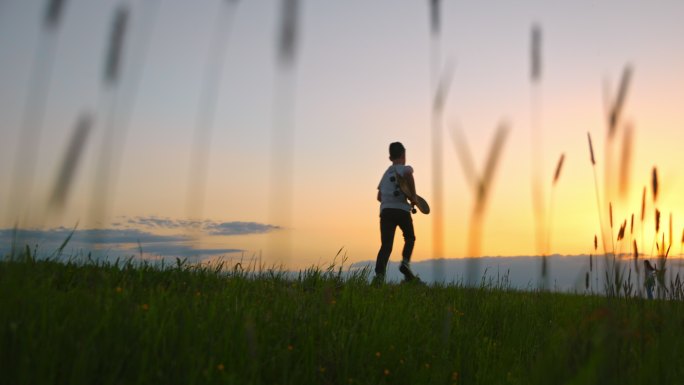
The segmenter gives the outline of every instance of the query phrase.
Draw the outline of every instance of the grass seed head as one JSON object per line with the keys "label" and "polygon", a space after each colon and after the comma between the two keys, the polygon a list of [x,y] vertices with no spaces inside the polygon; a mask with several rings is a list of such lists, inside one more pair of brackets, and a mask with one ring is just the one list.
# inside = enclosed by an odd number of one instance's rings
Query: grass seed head
{"label": "grass seed head", "polygon": [[635,259],[638,259],[638,256],[639,254],[637,245],[636,240],[633,240],[633,255]]}
{"label": "grass seed head", "polygon": [[656,235],[659,231],[660,225],[660,212],[656,207],[655,214],[655,223]]}
{"label": "grass seed head", "polygon": [[64,5],[67,2],[64,0],[50,0],[47,6],[45,14],[44,21],[43,25],[45,29],[50,30],[55,30],[59,25],[60,20],[63,13]]}
{"label": "grass seed head", "polygon": [[634,215],[632,212],[630,223],[630,234],[633,234],[634,220]]}
{"label": "grass seed head", "polygon": [[560,157],[557,164],[556,170],[554,175],[553,184],[555,185],[557,182],[559,178],[562,168],[565,156],[563,152]]}
{"label": "grass seed head", "polygon": [[596,164],[595,159],[593,147],[591,138],[590,133],[587,133],[589,146],[590,152],[590,157],[592,165],[594,165]]}
{"label": "grass seed head", "polygon": [[610,202],[609,205],[609,211],[610,227],[612,230],[613,226],[613,217],[612,202]]}
{"label": "grass seed head", "polygon": [[646,188],[644,185],[642,196],[641,215],[641,221],[643,224],[643,222],[645,218],[646,197]]}
{"label": "grass seed head", "polygon": [[[598,244],[597,241],[597,235],[595,235],[594,238],[594,249],[596,252]],[[684,234],[683,235],[684,237]]]}
{"label": "grass seed head", "polygon": [[110,84],[115,84],[118,80],[120,75],[120,71],[124,40],[128,21],[128,8],[122,5],[117,10],[113,20],[105,65],[105,71],[104,75],[105,83]]}
{"label": "grass seed head", "polygon": [[289,66],[294,62],[297,46],[299,4],[299,0],[283,0],[283,4],[281,12],[281,17],[279,34],[278,39],[278,58],[281,65],[285,66]]}
{"label": "grass seed head", "polygon": [[435,37],[439,36],[440,30],[440,0],[430,0],[430,16],[431,32],[434,38]]}
{"label": "grass seed head", "polygon": [[541,78],[542,64],[542,56],[541,52],[542,38],[542,33],[541,28],[537,25],[533,25],[531,33],[531,81],[534,83],[538,82]]}
{"label": "grass seed head", "polygon": [[617,97],[613,106],[610,113],[609,124],[609,138],[613,137],[616,131],[620,116],[621,112],[622,112],[628,89],[631,77],[632,69],[628,63],[623,70]]}
{"label": "grass seed head", "polygon": [[658,191],[658,185],[657,168],[654,166],[652,170],[652,183],[653,201],[655,202],[657,201]]}
{"label": "grass seed head", "polygon": [[622,240],[624,238],[624,234],[626,226],[626,219],[620,227],[618,234],[618,241]]}
{"label": "grass seed head", "polygon": [[93,123],[93,119],[88,112],[80,116],[69,143],[54,187],[49,202],[50,207],[56,208],[60,208],[64,205],[82,156]]}
{"label": "grass seed head", "polygon": [[624,198],[627,197],[629,190],[630,174],[632,154],[633,132],[633,126],[629,123],[624,130],[622,146],[619,180],[619,190],[620,196]]}

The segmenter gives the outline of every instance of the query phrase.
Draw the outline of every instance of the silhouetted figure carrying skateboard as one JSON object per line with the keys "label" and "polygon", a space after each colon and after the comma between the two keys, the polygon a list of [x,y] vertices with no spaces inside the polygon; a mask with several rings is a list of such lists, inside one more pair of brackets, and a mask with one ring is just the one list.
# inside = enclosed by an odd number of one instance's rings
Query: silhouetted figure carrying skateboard
{"label": "silhouetted figure carrying skateboard", "polygon": [[397,226],[402,230],[404,241],[400,271],[404,276],[406,281],[420,281],[414,274],[410,268],[410,261],[415,242],[415,236],[411,214],[413,206],[417,206],[425,214],[429,213],[429,207],[424,199],[420,198],[416,193],[412,167],[406,164],[406,150],[400,142],[394,142],[389,145],[389,158],[392,164],[384,173],[378,187],[377,199],[380,203],[380,215],[381,247],[378,253],[376,262],[374,284],[384,283],[387,264],[392,250],[395,231]]}

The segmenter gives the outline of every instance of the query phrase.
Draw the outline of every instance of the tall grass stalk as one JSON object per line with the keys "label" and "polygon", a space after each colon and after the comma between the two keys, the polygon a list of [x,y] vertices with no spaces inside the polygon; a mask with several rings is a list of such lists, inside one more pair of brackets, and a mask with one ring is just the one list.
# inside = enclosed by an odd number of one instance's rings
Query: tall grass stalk
{"label": "tall grass stalk", "polygon": [[[118,46],[116,55],[120,56],[113,65],[119,67],[112,76],[119,78],[116,82],[115,101],[116,110],[110,111],[111,116],[106,127],[106,138],[102,151],[109,159],[104,162],[109,165],[105,177],[99,182],[102,183],[99,193],[104,206],[108,205],[110,200],[108,197],[115,194],[131,118],[137,100],[138,90],[142,77],[150,42],[156,23],[156,18],[161,0],[147,0],[139,3],[139,11],[126,18],[132,20],[126,23],[126,31],[118,31],[117,43],[111,43],[112,47]],[[123,56],[124,33],[129,36],[130,55]],[[125,78],[117,73],[126,74]]]}
{"label": "tall grass stalk", "polygon": [[[442,77],[440,73],[442,64],[441,49],[441,0],[429,0],[430,44],[430,91],[431,111],[430,120],[431,134],[432,200],[433,204],[432,217],[432,258],[437,262],[433,265],[435,276],[441,278],[443,270],[441,260],[444,256],[444,196],[443,180],[444,176],[443,167],[443,110],[451,80],[451,68],[447,66],[447,70]],[[448,83],[444,84],[446,79]]]}
{"label": "tall grass stalk", "polygon": [[670,212],[669,219],[669,234],[668,245],[670,245],[670,247],[673,243],[673,216],[672,212]]}
{"label": "tall grass stalk", "polygon": [[10,219],[22,227],[25,221],[31,221],[31,207],[23,203],[31,201],[36,164],[42,151],[39,147],[40,139],[43,129],[53,70],[58,41],[58,34],[66,7],[66,0],[48,0],[46,6],[43,17],[42,30],[39,36],[30,70],[28,88],[19,125],[19,138],[14,159],[12,179],[7,206],[7,212]]}
{"label": "tall grass stalk", "polygon": [[553,232],[553,215],[557,183],[560,177],[565,157],[564,152],[558,159],[551,186],[551,192],[548,210],[549,215],[547,221],[548,227],[546,230],[546,236],[547,236],[544,249],[542,255],[542,265],[541,274],[544,287],[548,287],[548,275],[547,256],[551,249],[551,235]]}
{"label": "tall grass stalk", "polygon": [[541,101],[542,57],[542,31],[540,26],[536,24],[531,27],[530,50],[530,120],[531,128],[530,132],[531,148],[531,196],[537,248],[537,252],[544,256],[547,251],[548,234],[544,235],[548,230],[548,225],[545,221],[546,217],[544,203],[544,185],[542,177],[543,153],[543,137],[541,123],[541,116],[542,112]]}
{"label": "tall grass stalk", "polygon": [[473,258],[468,258],[467,273],[467,285],[476,284],[479,267],[478,259],[480,255],[484,217],[487,202],[491,192],[494,178],[509,130],[508,123],[501,123],[495,133],[481,175],[476,173],[471,155],[464,137],[455,126],[452,131],[455,147],[463,168],[466,181],[470,183],[473,190],[474,200],[470,218],[469,227],[467,255]]}
{"label": "tall grass stalk", "polygon": [[605,233],[602,215],[602,208],[600,198],[599,187],[597,175],[596,170],[596,163],[594,151],[590,133],[587,133],[589,149],[590,153],[590,161],[591,161],[594,179],[594,184],[596,196],[597,209],[599,222],[599,229],[601,234],[601,238],[604,254],[604,256],[608,257],[608,252],[606,246]]}
{"label": "tall grass stalk", "polygon": [[636,240],[633,240],[633,253],[634,269],[636,273],[637,282],[638,294],[640,297],[642,294],[641,289],[642,287],[640,279],[639,268],[639,253],[637,244]]}
{"label": "tall grass stalk", "polygon": [[613,258],[615,258],[615,242],[613,236],[613,215],[612,202],[609,202],[609,216],[610,234]]}
{"label": "tall grass stalk", "polygon": [[660,229],[660,211],[656,207],[655,211],[654,220],[654,225],[655,229],[651,250],[651,256],[655,255],[653,254],[655,249],[659,256],[661,252],[661,245],[658,244],[658,240]]}
{"label": "tall grass stalk", "polygon": [[[206,65],[203,75],[203,82],[198,104],[197,114],[190,162],[188,172],[188,189],[186,197],[186,214],[187,218],[201,219],[203,215],[204,203],[206,188],[206,181],[209,165],[210,146],[219,95],[222,83],[226,53],[235,10],[235,3],[223,1],[218,5],[213,33],[207,54]],[[197,229],[190,229],[193,234],[197,235]]]}
{"label": "tall grass stalk", "polygon": [[607,119],[607,126],[608,126],[605,144],[604,169],[605,191],[604,191],[606,201],[612,201],[614,188],[613,146],[617,133],[622,121],[624,108],[632,75],[632,68],[630,64],[626,64],[623,69],[618,90],[614,100],[613,99],[612,104],[609,100],[609,109]]}
{"label": "tall grass stalk", "polygon": [[646,204],[646,194],[647,190],[646,186],[643,187],[642,196],[641,208],[640,223],[640,228],[641,238],[640,243],[642,250],[642,252],[645,248],[645,243],[644,239],[645,231],[645,226]]}
{"label": "tall grass stalk", "polygon": [[271,251],[280,253],[283,260],[287,261],[291,257],[292,241],[289,229],[292,221],[292,210],[294,194],[293,177],[293,159],[295,128],[294,116],[296,101],[295,95],[296,83],[295,68],[300,31],[300,0],[282,0],[281,5],[276,48],[278,71],[275,84],[273,121],[270,148],[271,163],[270,170],[270,187],[269,209],[271,221],[287,229],[279,234],[270,236]]}
{"label": "tall grass stalk", "polygon": [[443,280],[444,237],[443,182],[443,113],[450,89],[453,76],[453,61],[449,60],[446,65],[436,85],[432,106],[431,115],[432,126],[433,170],[433,206],[437,209],[432,211],[432,215],[433,227],[432,231],[433,243],[433,257],[435,261],[433,268],[438,281]]}
{"label": "tall grass stalk", "polygon": [[[653,244],[657,245],[657,241],[659,233],[660,225],[660,211],[657,206],[659,185],[658,180],[657,171],[657,167],[652,167],[651,179],[652,199],[655,210],[655,232],[651,249],[651,255],[653,255],[653,251],[654,249]],[[660,254],[660,251],[657,252]]]}
{"label": "tall grass stalk", "polygon": [[92,200],[89,213],[91,225],[101,225],[106,220],[111,191],[112,161],[114,149],[111,144],[116,142],[118,137],[119,123],[117,114],[121,97],[119,90],[123,75],[123,67],[125,43],[127,39],[127,33],[129,26],[130,11],[127,5],[121,4],[115,10],[110,28],[109,39],[106,47],[102,81],[103,81],[103,95],[106,99],[106,118],[102,119],[104,123],[104,133],[94,176]]}

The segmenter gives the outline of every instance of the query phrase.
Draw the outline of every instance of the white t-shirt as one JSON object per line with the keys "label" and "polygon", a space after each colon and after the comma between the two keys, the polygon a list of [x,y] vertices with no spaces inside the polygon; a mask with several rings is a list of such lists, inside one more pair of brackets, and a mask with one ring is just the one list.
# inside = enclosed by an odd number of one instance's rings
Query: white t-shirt
{"label": "white t-shirt", "polygon": [[401,209],[410,212],[411,208],[406,196],[400,189],[395,173],[399,174],[401,176],[407,175],[413,172],[413,170],[410,166],[397,164],[389,167],[388,168],[383,175],[378,187],[381,197],[381,201],[380,210],[387,208]]}

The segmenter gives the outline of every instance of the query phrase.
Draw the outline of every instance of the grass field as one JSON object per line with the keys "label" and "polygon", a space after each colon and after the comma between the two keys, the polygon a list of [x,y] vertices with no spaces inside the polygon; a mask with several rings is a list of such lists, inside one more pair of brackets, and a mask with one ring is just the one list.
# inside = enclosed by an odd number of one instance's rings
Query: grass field
{"label": "grass field", "polygon": [[419,286],[410,284],[370,286],[364,273],[354,274],[342,280],[339,268],[309,269],[294,279],[279,271],[244,272],[240,269],[220,272],[215,269],[179,265],[162,269],[128,262],[115,264],[38,261],[27,255],[0,263],[0,383],[7,384],[208,384],[550,384],[607,384],[684,383],[681,353],[684,349],[684,304],[679,301],[654,301],[540,292],[518,292],[502,287]]}

